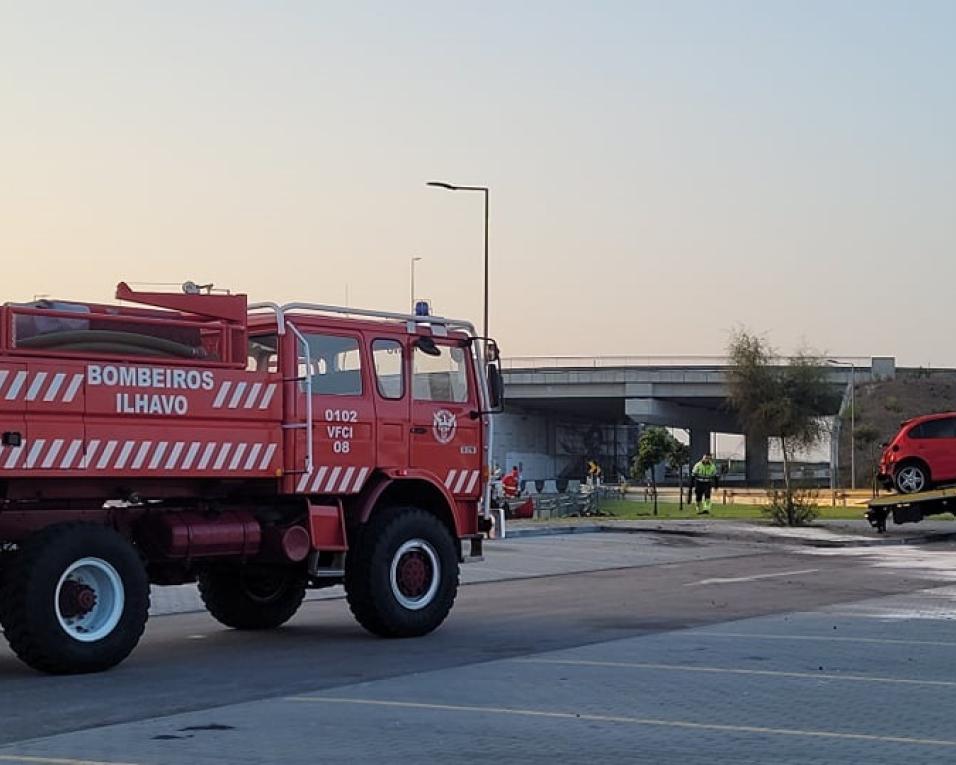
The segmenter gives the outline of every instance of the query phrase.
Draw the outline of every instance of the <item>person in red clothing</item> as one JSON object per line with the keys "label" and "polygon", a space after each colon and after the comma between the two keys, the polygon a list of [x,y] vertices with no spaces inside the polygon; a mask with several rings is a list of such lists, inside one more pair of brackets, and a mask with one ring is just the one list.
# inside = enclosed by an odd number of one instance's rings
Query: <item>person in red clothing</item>
{"label": "person in red clothing", "polygon": [[502,485],[505,497],[517,497],[520,492],[520,474],[517,466],[514,466],[511,472],[504,476],[502,480]]}

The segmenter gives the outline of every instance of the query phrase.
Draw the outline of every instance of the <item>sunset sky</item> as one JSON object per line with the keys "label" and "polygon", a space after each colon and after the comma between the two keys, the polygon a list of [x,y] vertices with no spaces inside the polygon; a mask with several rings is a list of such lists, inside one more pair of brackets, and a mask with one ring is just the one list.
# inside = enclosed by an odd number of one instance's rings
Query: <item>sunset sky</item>
{"label": "sunset sky", "polygon": [[904,364],[956,365],[956,2],[679,2],[264,2],[0,2],[0,240],[4,300],[28,300],[35,296],[108,300],[116,282],[213,282],[259,299],[337,302],[399,310],[408,308],[409,258],[417,256],[418,293],[443,313],[481,320],[482,197],[425,188],[429,179],[491,186],[491,328],[507,354],[720,354],[735,325],[764,334],[786,352],[803,342],[832,355],[894,355]]}

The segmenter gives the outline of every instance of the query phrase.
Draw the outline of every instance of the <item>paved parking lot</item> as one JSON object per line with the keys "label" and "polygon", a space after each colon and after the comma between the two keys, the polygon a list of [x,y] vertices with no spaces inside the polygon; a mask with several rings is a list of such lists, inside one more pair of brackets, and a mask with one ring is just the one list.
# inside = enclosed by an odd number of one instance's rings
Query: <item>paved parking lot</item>
{"label": "paved parking lot", "polygon": [[[601,534],[583,534],[518,537],[485,542],[484,561],[461,566],[461,581],[465,584],[485,583],[535,577],[561,575],[589,571],[642,567],[668,563],[715,559],[753,554],[762,549],[757,543],[745,541],[734,542],[718,539],[698,539],[672,534]],[[152,588],[152,616],[205,610],[194,585]],[[344,598],[344,588],[337,586],[307,594],[309,600]]]}
{"label": "paved parking lot", "polygon": [[[330,683],[324,670],[312,682],[289,687],[276,673],[276,692],[236,703],[190,705],[184,699],[161,714],[145,711],[153,693],[188,693],[190,677],[179,686],[144,683],[134,660],[110,675],[126,704],[136,704],[136,691],[123,683],[138,676],[143,714],[110,726],[73,727],[69,732],[14,741],[0,749],[0,762],[60,763],[262,763],[457,761],[467,762],[556,761],[679,763],[948,763],[956,761],[956,740],[948,702],[956,696],[956,586],[935,586],[934,575],[952,568],[956,548],[844,551],[734,549],[614,535],[527,539],[489,555],[488,567],[516,575],[547,574],[551,577],[466,586],[463,616],[431,639],[399,642],[353,640],[354,650],[394,656],[394,670]],[[431,647],[437,656],[475,632],[495,650],[434,668],[406,657],[406,647]],[[569,637],[565,646],[551,649],[542,630],[556,631],[565,620],[570,628],[588,622],[598,630]],[[517,623],[506,648],[490,625],[509,623],[523,606],[548,618]],[[682,602],[698,609],[712,602],[714,612],[692,628],[680,627]],[[550,566],[594,568],[595,557],[633,568],[594,573],[550,572]],[[162,617],[161,632],[181,623],[184,630],[195,630],[199,614]],[[167,672],[185,674],[181,644],[166,660]],[[29,675],[25,680],[55,690],[62,680]],[[110,693],[111,684],[72,677],[70,684],[90,682],[96,693]],[[619,638],[595,640],[613,621]],[[236,684],[254,669],[236,663]],[[325,657],[320,646],[312,650],[317,670]],[[787,602],[806,604],[819,599],[821,606],[786,608]],[[529,645],[514,648],[515,635],[524,633]],[[210,641],[229,632],[207,627]],[[764,615],[740,618],[750,605]],[[310,604],[309,608],[341,608],[340,603]],[[241,656],[247,643],[229,643]]]}

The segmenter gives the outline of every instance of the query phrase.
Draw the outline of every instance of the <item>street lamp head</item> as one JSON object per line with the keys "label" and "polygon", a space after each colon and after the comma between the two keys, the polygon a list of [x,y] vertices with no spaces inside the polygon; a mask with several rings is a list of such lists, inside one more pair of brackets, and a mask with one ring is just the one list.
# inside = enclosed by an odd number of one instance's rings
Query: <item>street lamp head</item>
{"label": "street lamp head", "polygon": [[425,184],[428,186],[447,189],[450,190],[456,190],[459,188],[451,184],[445,182],[435,181],[430,181]]}

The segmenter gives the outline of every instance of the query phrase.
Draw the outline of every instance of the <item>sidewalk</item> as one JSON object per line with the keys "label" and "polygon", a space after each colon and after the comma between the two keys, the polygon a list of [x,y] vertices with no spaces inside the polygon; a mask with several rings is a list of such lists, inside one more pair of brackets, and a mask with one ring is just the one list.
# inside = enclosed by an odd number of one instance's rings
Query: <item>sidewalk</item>
{"label": "sidewalk", "polygon": [[890,523],[885,534],[879,534],[864,520],[824,520],[805,527],[782,527],[761,523],[696,519],[623,521],[606,518],[566,518],[552,521],[511,521],[506,524],[506,536],[516,538],[557,534],[590,533],[647,533],[672,534],[749,543],[774,543],[797,544],[818,547],[861,547],[900,544],[920,544],[956,540],[956,524],[951,520],[936,520],[896,526]]}

